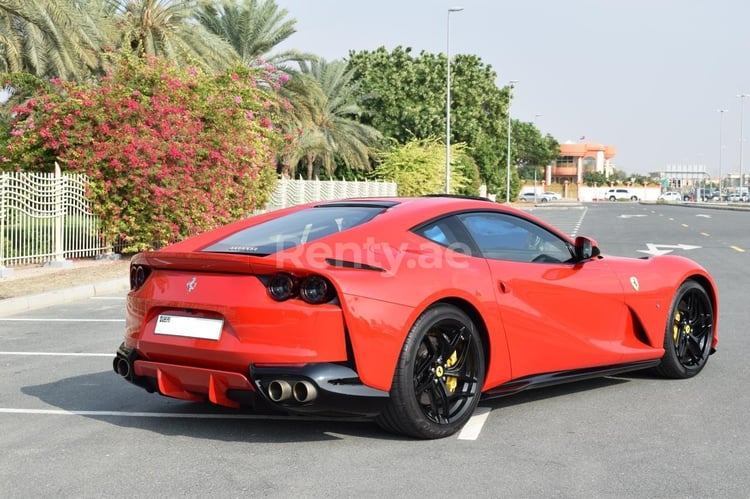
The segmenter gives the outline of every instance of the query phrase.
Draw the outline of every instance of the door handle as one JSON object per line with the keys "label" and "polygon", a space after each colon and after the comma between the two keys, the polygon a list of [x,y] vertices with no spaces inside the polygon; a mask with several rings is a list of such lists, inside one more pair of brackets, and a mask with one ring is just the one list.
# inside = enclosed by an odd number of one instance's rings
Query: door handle
{"label": "door handle", "polygon": [[510,289],[506,282],[502,281],[498,281],[497,286],[498,286],[498,290],[502,293],[507,293],[511,290]]}

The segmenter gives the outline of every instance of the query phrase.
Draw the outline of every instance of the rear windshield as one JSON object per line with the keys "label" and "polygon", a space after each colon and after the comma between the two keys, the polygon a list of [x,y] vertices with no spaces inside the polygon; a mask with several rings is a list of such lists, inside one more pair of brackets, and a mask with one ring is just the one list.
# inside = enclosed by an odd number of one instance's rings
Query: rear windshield
{"label": "rear windshield", "polygon": [[358,206],[328,205],[315,207],[292,213],[248,228],[235,233],[203,249],[206,252],[237,253],[263,256],[294,247],[363,224],[385,210],[384,206]]}

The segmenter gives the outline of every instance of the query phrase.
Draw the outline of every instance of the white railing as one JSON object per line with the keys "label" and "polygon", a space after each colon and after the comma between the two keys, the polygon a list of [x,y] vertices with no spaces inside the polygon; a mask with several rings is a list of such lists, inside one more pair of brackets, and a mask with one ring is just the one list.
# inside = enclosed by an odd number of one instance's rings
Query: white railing
{"label": "white railing", "polygon": [[397,184],[386,182],[331,180],[309,180],[281,178],[278,182],[277,186],[266,206],[266,212],[278,209],[316,201],[362,197],[385,197],[397,195]]}
{"label": "white railing", "polygon": [[[85,195],[87,180],[84,175],[62,174],[57,166],[54,173],[36,173],[24,172],[0,173],[0,271],[7,266],[61,262],[74,258],[95,257],[112,251],[101,235],[99,220],[92,214],[90,204]],[[357,181],[347,181],[293,180],[281,178],[263,212],[315,201],[357,197],[373,197],[396,196],[396,183]]]}
{"label": "white railing", "polygon": [[62,262],[68,259],[95,256],[110,250],[101,234],[98,218],[92,214],[85,193],[87,181],[85,175],[61,174],[57,164],[53,173],[38,173],[20,172],[0,173],[0,268],[11,265],[57,262]]}

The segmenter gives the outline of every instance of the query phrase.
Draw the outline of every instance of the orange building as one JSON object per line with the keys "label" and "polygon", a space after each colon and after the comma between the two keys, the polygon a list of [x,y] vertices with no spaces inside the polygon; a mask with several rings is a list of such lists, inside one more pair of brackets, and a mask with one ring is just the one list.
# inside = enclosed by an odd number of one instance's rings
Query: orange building
{"label": "orange building", "polygon": [[583,175],[588,172],[595,172],[604,173],[607,177],[612,173],[614,168],[609,161],[616,155],[616,147],[608,146],[596,143],[581,143],[567,142],[560,144],[560,155],[553,163],[546,168],[545,175],[546,184],[555,183],[564,184],[565,182],[579,184],[583,181]]}

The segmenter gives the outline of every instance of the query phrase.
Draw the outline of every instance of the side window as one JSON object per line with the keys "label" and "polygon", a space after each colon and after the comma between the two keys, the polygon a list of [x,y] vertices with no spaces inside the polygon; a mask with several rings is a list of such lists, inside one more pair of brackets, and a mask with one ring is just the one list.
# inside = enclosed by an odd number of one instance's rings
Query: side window
{"label": "side window", "polygon": [[448,247],[456,243],[456,238],[450,227],[450,223],[448,218],[444,218],[421,226],[413,230],[414,233],[437,244]]}
{"label": "side window", "polygon": [[451,227],[455,227],[458,223],[454,217],[450,217],[441,219],[419,227],[413,230],[414,233],[422,237],[440,245],[462,254],[471,254],[470,246],[463,241],[456,235],[455,230]]}
{"label": "side window", "polygon": [[560,263],[570,261],[573,257],[572,250],[567,242],[539,226],[522,218],[508,214],[483,212],[478,213],[465,213],[458,216],[476,243],[485,258],[522,262],[547,263]]}
{"label": "side window", "polygon": [[445,231],[438,225],[432,225],[422,231],[422,235],[426,238],[441,245],[445,245],[449,244],[448,240],[448,236],[446,236]]}

